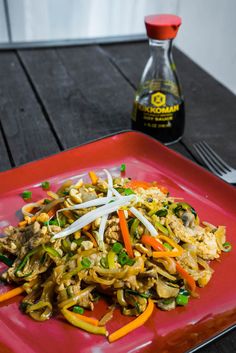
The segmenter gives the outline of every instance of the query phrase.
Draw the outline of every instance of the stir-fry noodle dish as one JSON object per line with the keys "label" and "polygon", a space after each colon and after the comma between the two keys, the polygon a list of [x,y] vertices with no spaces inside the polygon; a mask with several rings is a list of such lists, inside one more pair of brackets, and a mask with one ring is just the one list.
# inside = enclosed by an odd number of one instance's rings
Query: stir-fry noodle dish
{"label": "stir-fry noodle dish", "polygon": [[[117,340],[145,323],[155,310],[174,310],[178,306],[191,305],[191,301],[197,300],[202,291],[196,287],[206,287],[213,274],[211,262],[220,257],[222,252],[230,251],[231,245],[226,240],[225,227],[211,224],[204,220],[200,220],[194,207],[183,200],[170,195],[167,188],[155,182],[138,181],[128,178],[124,172],[125,166],[123,165],[119,176],[114,177],[108,170],[104,170],[101,178],[93,171],[89,172],[87,177],[74,181],[68,180],[61,185],[57,192],[52,192],[50,182],[41,183],[45,193],[45,198],[32,203],[30,191],[24,191],[22,195],[25,201],[22,208],[23,218],[16,227],[8,226],[0,240],[0,260],[6,264],[0,280],[15,286],[11,290],[3,292],[0,296],[0,303],[22,293],[23,299],[20,304],[20,311],[38,321],[44,321],[59,315],[72,325],[88,332],[107,336],[110,343]],[[107,331],[106,323],[113,318],[113,310],[120,310],[123,315],[134,317],[113,333]],[[107,303],[107,310],[102,317],[97,318],[90,315],[101,296]]]}

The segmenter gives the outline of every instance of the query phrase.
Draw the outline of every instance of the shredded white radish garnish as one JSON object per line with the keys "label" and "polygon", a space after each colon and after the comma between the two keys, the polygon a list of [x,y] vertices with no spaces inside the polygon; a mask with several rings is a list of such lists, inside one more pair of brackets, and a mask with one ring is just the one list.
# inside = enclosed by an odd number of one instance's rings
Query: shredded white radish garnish
{"label": "shredded white radish garnish", "polygon": [[[108,217],[108,215],[104,215],[103,217],[102,215],[101,222],[99,228],[98,235],[98,239],[97,239],[99,247],[103,247],[104,239],[104,235],[106,224]],[[104,169],[105,174],[106,173],[108,181],[108,187],[107,198],[108,198],[112,197],[112,193],[111,189],[113,186],[113,180],[111,175],[108,170]],[[108,200],[107,204],[109,202]]]}
{"label": "shredded white radish garnish", "polygon": [[[152,236],[154,236],[158,235],[158,232],[152,224],[148,221],[146,217],[142,215],[140,211],[138,211],[135,207],[131,207],[130,210],[140,221],[148,230]],[[118,191],[113,188],[111,188],[112,191],[114,195],[118,197],[122,197],[122,195],[120,195]]]}
{"label": "shredded white radish garnish", "polygon": [[143,214],[134,207],[131,207],[130,210],[140,221],[145,226],[152,236],[157,236],[158,234],[158,233],[154,226],[148,221],[146,217],[142,215]]}
{"label": "shredded white radish garnish", "polygon": [[71,234],[89,224],[98,218],[116,211],[121,207],[124,206],[129,205],[130,202],[136,198],[135,194],[128,196],[123,196],[111,203],[107,204],[89,212],[81,217],[65,229],[53,236],[52,239],[53,240],[65,237]]}
{"label": "shredded white radish garnish", "polygon": [[96,206],[100,206],[110,202],[113,201],[117,200],[117,198],[113,196],[114,197],[110,196],[112,197],[103,197],[94,199],[83,203],[74,205],[70,207],[64,208],[57,211],[57,215],[60,212],[68,210],[75,210],[92,207]]}

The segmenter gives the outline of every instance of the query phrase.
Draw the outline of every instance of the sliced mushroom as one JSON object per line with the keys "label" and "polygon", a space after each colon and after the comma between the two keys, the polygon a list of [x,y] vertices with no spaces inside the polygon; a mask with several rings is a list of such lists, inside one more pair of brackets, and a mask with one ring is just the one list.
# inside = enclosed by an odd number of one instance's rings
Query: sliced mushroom
{"label": "sliced mushroom", "polygon": [[177,288],[167,285],[164,281],[159,278],[158,277],[156,287],[156,291],[159,297],[162,298],[168,298],[175,297],[177,296],[179,292],[179,288]]}

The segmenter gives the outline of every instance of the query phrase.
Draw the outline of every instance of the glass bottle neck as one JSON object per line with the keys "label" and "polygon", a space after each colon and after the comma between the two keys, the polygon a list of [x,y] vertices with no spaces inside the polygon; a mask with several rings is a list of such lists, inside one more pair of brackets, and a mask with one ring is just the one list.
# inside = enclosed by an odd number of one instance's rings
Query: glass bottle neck
{"label": "glass bottle neck", "polygon": [[156,56],[160,57],[161,56],[165,56],[170,57],[171,55],[172,45],[173,39],[161,40],[159,40],[149,39],[149,44],[150,48],[151,56]]}

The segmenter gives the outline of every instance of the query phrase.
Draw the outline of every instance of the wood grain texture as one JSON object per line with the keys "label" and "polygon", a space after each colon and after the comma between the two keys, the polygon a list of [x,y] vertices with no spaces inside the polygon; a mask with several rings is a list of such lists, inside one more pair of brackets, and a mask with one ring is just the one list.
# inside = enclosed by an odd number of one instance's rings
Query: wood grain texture
{"label": "wood grain texture", "polygon": [[88,47],[81,47],[57,49],[33,50],[20,51],[20,56],[22,60],[49,115],[56,132],[60,139],[64,148],[72,147],[107,134],[126,129],[130,127],[130,117],[134,92],[130,86],[104,55],[97,46],[92,46]]}
{"label": "wood grain texture", "polygon": [[3,130],[7,140],[12,157],[16,166],[48,155],[57,152],[59,149],[52,133],[51,132],[39,105],[32,90],[25,74],[16,56],[13,52],[2,52],[0,56],[0,117]]}
{"label": "wood grain texture", "polygon": [[6,170],[9,169],[14,165],[11,164],[7,149],[6,142],[3,137],[1,130],[0,132],[0,171]]}
{"label": "wood grain texture", "polygon": [[[234,95],[177,49],[174,47],[174,57],[185,97],[186,109],[186,128],[183,143],[196,158],[200,162],[195,153],[192,146],[193,142],[204,140],[208,142],[223,158],[236,167],[236,161],[234,157],[236,154],[236,99]],[[104,45],[103,48],[107,53],[115,65],[119,67],[123,75],[136,87],[149,55],[148,42],[142,42],[140,43],[126,43],[118,45]],[[224,140],[227,135],[227,141]]]}

